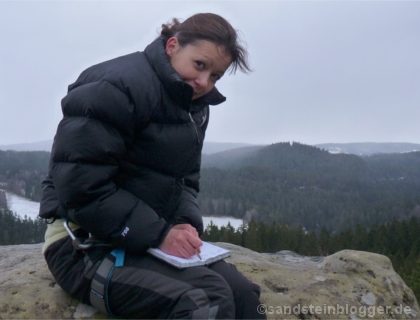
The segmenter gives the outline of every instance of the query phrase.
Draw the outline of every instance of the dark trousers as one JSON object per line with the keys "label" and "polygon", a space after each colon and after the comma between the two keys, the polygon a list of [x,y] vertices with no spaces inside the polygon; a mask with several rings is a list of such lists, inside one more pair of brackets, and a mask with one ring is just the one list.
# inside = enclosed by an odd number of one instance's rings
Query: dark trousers
{"label": "dark trousers", "polygon": [[[258,314],[257,309],[260,292],[259,286],[251,282],[238,271],[234,265],[221,261],[205,267],[195,267],[180,269],[171,266],[147,254],[134,254],[126,253],[124,266],[115,268],[109,287],[109,306],[113,314],[117,316],[127,318],[204,319],[214,318],[219,319],[265,319],[265,315]],[[73,249],[70,238],[65,238],[50,245],[45,254],[49,268],[59,285],[69,294],[85,303],[89,304],[90,282],[97,268],[105,256],[109,254],[110,249],[98,247],[83,251],[77,251]]]}

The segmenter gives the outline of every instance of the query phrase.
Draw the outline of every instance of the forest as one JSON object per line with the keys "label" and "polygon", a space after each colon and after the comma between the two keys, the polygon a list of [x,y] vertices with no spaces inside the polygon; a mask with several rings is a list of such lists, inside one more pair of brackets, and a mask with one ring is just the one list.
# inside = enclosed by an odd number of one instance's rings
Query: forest
{"label": "forest", "polygon": [[39,243],[44,242],[44,236],[46,229],[46,225],[44,221],[39,218],[35,220],[26,217],[22,218],[15,213],[10,210],[0,209],[0,245],[6,245],[29,244]]}
{"label": "forest", "polygon": [[0,150],[0,187],[11,192],[35,201],[40,201],[41,195],[41,182],[46,177],[50,152],[42,151],[11,151],[13,150],[4,151]]}
{"label": "forest", "polygon": [[343,230],[349,226],[353,228],[360,224],[368,227],[394,220],[407,219],[413,216],[420,217],[420,152],[415,152],[400,154],[379,154],[363,157],[347,154],[333,154],[318,148],[297,143],[279,143],[239,156],[213,158],[212,162],[206,161],[201,173],[201,188],[199,203],[203,214],[211,216],[216,215],[229,216],[268,223],[274,222],[291,226],[304,226],[307,230],[320,232],[324,227],[330,232]]}
{"label": "forest", "polygon": [[[404,220],[413,217],[420,217],[420,152],[385,154],[376,154],[362,157],[350,154],[332,154],[323,149],[298,143],[274,143],[264,147],[240,148],[212,155],[211,159],[203,157],[203,167],[201,171],[200,190],[198,201],[203,215],[212,216],[230,216],[248,221],[283,224],[293,227],[301,226],[310,231],[320,232],[324,227],[329,233],[342,231],[348,227],[355,228],[359,225],[370,227],[394,220]],[[26,152],[0,151],[0,188],[39,202],[41,195],[41,183],[47,174],[50,153],[43,151]],[[246,153],[240,150],[251,150]]]}

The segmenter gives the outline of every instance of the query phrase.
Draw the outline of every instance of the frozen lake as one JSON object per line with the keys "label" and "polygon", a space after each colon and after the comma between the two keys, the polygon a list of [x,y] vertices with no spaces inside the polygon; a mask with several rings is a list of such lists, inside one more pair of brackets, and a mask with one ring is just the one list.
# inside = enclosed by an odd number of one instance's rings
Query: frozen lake
{"label": "frozen lake", "polygon": [[6,191],[6,193],[7,203],[10,210],[14,212],[19,216],[23,218],[24,218],[25,214],[28,218],[34,219],[38,216],[39,208],[39,203],[37,202],[32,201],[26,198],[13,194]]}
{"label": "frozen lake", "polygon": [[[8,192],[6,191],[7,202],[10,210],[14,212],[18,215],[23,218],[25,215],[29,218],[34,219],[38,216],[39,208],[39,203],[27,199]],[[203,217],[204,227],[205,229],[209,225],[211,220],[217,227],[226,226],[229,222],[235,230],[241,226],[244,220],[230,217]]]}
{"label": "frozen lake", "polygon": [[214,225],[218,226],[219,228],[222,226],[227,226],[230,221],[231,226],[236,230],[237,229],[243,224],[243,220],[241,219],[234,218],[230,217],[203,217],[204,228],[206,228],[210,223],[210,221],[212,221]]}

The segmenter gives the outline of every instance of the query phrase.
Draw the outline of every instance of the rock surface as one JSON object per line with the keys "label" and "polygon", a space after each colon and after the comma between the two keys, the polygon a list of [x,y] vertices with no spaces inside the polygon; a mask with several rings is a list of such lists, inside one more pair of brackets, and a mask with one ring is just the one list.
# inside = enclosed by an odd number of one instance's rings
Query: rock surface
{"label": "rock surface", "polygon": [[[217,244],[232,251],[232,257],[226,260],[233,263],[249,278],[261,286],[262,291],[260,311],[266,313],[268,319],[420,319],[419,306],[412,292],[393,269],[390,260],[384,256],[366,252],[345,250],[326,257],[303,257],[288,251],[282,251],[275,254],[260,254],[241,247],[225,243]],[[94,308],[84,305],[66,295],[53,279],[41,254],[41,244],[30,245],[0,246],[0,319],[103,319],[107,317],[98,313]]]}

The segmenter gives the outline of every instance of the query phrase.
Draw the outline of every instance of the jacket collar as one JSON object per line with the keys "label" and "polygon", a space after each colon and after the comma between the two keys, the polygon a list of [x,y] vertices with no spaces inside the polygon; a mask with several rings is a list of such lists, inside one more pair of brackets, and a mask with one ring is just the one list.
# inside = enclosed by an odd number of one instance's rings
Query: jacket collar
{"label": "jacket collar", "polygon": [[216,105],[225,101],[226,99],[215,87],[207,94],[200,98],[192,101],[193,92],[193,88],[189,85],[182,81],[181,77],[172,66],[167,56],[165,49],[165,40],[161,37],[159,37],[146,47],[144,51],[149,63],[159,78],[168,93],[175,102],[188,111],[192,108],[194,109],[206,106],[207,105]]}

